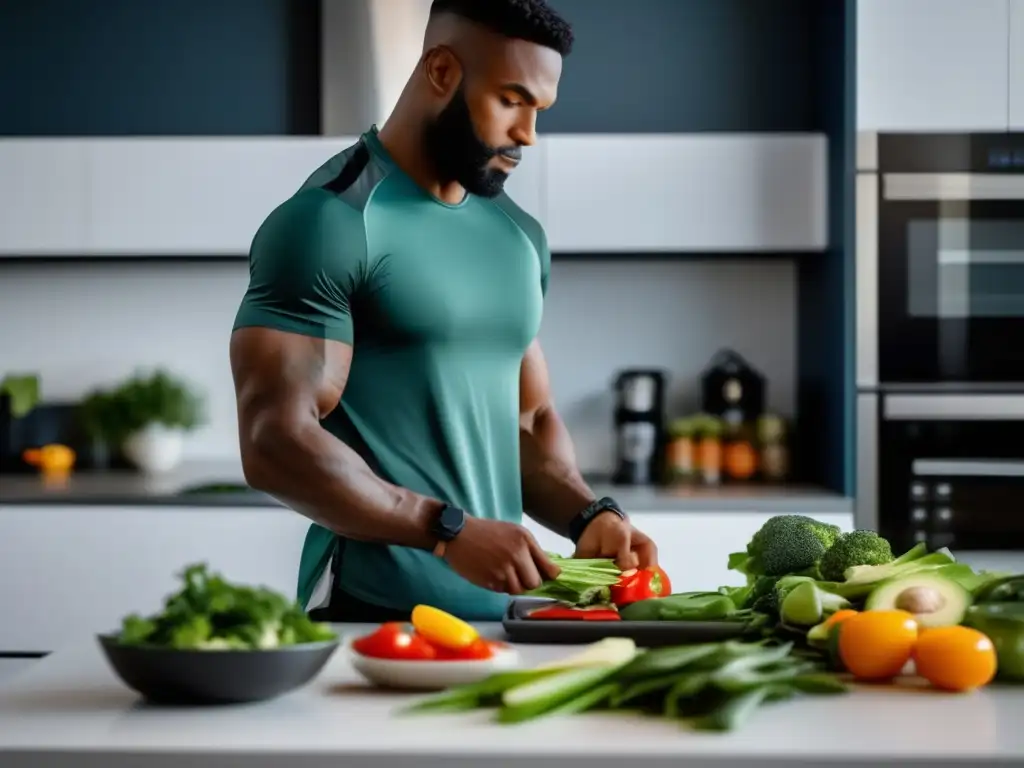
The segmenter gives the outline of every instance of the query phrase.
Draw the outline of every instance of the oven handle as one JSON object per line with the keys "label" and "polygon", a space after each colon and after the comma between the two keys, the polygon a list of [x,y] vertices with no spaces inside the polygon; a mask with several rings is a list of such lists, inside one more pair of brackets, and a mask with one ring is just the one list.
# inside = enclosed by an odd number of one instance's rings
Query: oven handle
{"label": "oven handle", "polygon": [[1024,461],[998,461],[927,459],[917,459],[912,461],[912,473],[916,476],[977,477],[1024,477]]}
{"label": "oven handle", "polygon": [[983,174],[977,173],[889,173],[882,175],[882,198],[887,201],[932,201],[995,200],[1024,201],[1024,175]]}
{"label": "oven handle", "polygon": [[961,421],[1024,420],[1024,395],[987,393],[968,395],[939,394],[919,395],[889,395],[884,398],[883,418],[887,420],[938,420]]}

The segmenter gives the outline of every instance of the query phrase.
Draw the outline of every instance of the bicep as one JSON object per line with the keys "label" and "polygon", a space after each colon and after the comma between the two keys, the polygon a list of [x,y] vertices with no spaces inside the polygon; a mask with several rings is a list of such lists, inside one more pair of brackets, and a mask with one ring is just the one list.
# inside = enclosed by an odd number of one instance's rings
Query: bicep
{"label": "bicep", "polygon": [[520,371],[520,416],[527,428],[538,412],[550,406],[552,399],[549,374],[546,361],[539,342],[536,338],[527,349],[522,361]]}
{"label": "bicep", "polygon": [[324,419],[337,405],[345,388],[352,357],[352,347],[346,343],[259,327],[248,327],[235,330],[231,336],[230,359],[236,394],[240,432],[244,442],[256,440],[262,427],[269,426],[277,430]]}

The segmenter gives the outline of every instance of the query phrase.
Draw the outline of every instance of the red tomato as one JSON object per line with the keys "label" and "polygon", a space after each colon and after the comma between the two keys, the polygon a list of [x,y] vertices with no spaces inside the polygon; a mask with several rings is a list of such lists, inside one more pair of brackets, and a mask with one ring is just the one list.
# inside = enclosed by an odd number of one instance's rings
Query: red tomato
{"label": "red tomato", "polygon": [[611,588],[611,598],[613,603],[619,607],[643,600],[671,594],[671,583],[669,577],[659,565],[650,568],[630,570],[624,573],[617,584]]}
{"label": "red tomato", "polygon": [[371,634],[357,639],[352,644],[353,650],[365,656],[376,658],[399,660],[435,660],[438,656],[437,649],[417,633],[408,629],[403,623],[390,622],[384,624]]}
{"label": "red tomato", "polygon": [[484,638],[476,638],[469,646],[459,649],[452,649],[437,647],[437,660],[465,661],[470,660],[482,660],[491,658],[495,655],[499,644]]}

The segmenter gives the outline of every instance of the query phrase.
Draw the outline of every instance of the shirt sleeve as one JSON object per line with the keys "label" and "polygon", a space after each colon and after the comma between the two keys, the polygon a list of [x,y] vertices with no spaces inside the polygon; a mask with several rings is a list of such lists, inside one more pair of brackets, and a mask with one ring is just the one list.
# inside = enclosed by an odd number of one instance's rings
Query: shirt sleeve
{"label": "shirt sleeve", "polygon": [[236,316],[234,328],[261,327],[352,344],[354,337],[352,303],[366,282],[368,255],[362,213],[323,190],[307,190],[286,201],[268,216],[254,238],[250,253],[250,281]]}

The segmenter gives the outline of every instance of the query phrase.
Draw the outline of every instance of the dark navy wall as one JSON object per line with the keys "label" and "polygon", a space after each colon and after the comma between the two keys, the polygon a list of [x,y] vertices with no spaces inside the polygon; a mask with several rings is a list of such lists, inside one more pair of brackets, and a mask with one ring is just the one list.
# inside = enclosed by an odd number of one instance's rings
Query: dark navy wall
{"label": "dark navy wall", "polygon": [[[319,0],[0,0],[0,135],[316,134],[319,129]],[[540,129],[550,132],[810,131],[820,126],[812,80],[817,49],[817,0],[550,0],[574,23],[579,43],[566,65],[558,106],[542,118]]]}
{"label": "dark navy wall", "polygon": [[564,66],[558,104],[539,121],[539,129],[549,132],[592,132],[799,131],[816,129],[819,121],[812,81],[816,63],[818,0],[549,0],[573,25],[578,42]]}
{"label": "dark navy wall", "polygon": [[315,0],[0,0],[0,135],[245,135],[319,132],[319,2]]}

